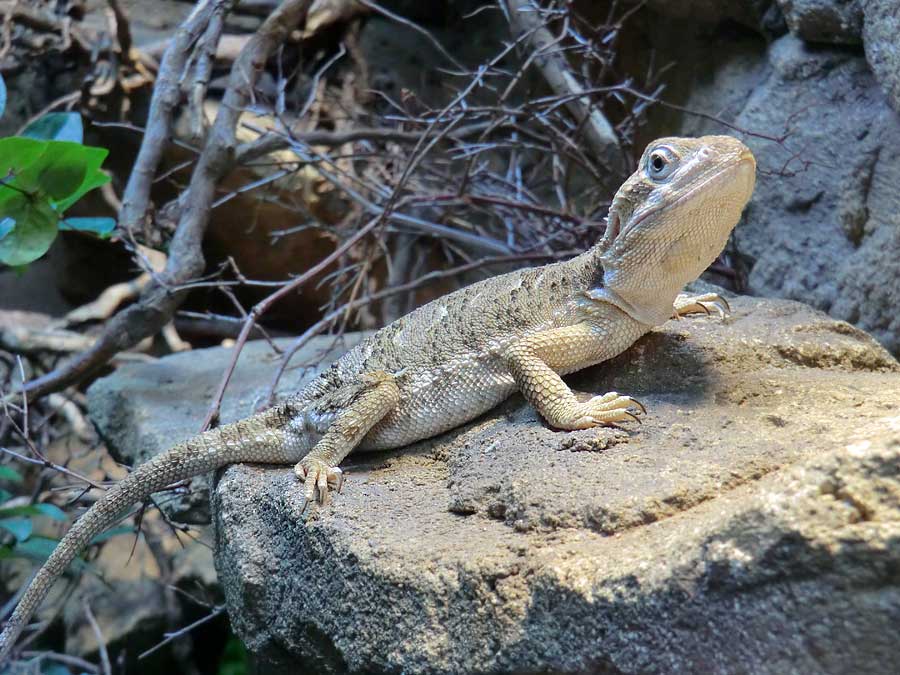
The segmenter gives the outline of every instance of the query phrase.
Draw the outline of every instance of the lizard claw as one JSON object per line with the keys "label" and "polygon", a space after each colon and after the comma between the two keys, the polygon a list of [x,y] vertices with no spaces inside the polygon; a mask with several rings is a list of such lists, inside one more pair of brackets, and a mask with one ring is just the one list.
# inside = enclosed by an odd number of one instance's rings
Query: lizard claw
{"label": "lizard claw", "polygon": [[329,503],[329,487],[332,486],[338,494],[342,490],[344,479],[343,473],[339,467],[331,467],[321,460],[305,458],[294,467],[295,474],[304,481],[304,504],[301,513],[305,510],[308,504],[315,501],[323,505]]}
{"label": "lizard claw", "polygon": [[594,397],[584,403],[580,403],[573,413],[571,420],[566,422],[561,428],[570,429],[585,429],[600,426],[615,426],[615,422],[630,421],[642,422],[637,415],[641,413],[646,414],[646,407],[631,396],[621,395],[616,392],[610,392],[606,394]]}
{"label": "lizard claw", "polygon": [[674,318],[679,318],[687,315],[701,312],[710,315],[713,310],[718,314],[720,318],[724,318],[731,310],[730,306],[725,298],[716,293],[708,293],[696,296],[679,295],[674,304]]}

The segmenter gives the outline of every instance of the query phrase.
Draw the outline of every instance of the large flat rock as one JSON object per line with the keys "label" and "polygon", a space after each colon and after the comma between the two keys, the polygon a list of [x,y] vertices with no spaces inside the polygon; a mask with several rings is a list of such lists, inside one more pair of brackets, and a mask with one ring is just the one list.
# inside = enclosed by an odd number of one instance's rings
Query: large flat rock
{"label": "large flat rock", "polygon": [[[648,335],[618,359],[568,378],[582,392],[620,391],[639,397],[650,411],[642,426],[563,433],[547,428],[519,396],[460,430],[400,451],[366,454],[348,459],[346,487],[330,506],[302,515],[300,491],[290,469],[236,465],[220,473],[213,495],[217,566],[234,628],[253,652],[259,673],[327,672],[723,672],[888,672],[900,647],[900,392],[899,365],[870,336],[796,302],[736,298],[732,317],[673,321]],[[184,387],[169,402],[201,419],[207,400]],[[163,435],[170,422],[162,405],[138,417]],[[223,367],[227,354],[195,351],[212,372]],[[258,379],[239,377],[240,386],[252,392],[269,381],[269,371]],[[142,394],[132,389],[126,405],[142,409]]]}

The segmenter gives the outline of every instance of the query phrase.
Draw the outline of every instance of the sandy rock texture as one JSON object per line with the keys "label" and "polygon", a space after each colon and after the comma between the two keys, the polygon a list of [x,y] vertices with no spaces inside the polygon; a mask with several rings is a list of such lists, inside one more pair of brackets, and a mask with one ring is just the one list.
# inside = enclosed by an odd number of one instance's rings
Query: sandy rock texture
{"label": "sandy rock texture", "polygon": [[[871,336],[793,301],[734,298],[732,317],[673,321],[642,339],[622,357],[569,378],[578,391],[623,391],[639,397],[650,410],[641,427],[565,432],[549,430],[519,396],[460,430],[403,450],[352,457],[344,464],[349,476],[343,493],[328,507],[302,515],[300,493],[290,468],[234,465],[220,474],[213,493],[217,567],[234,628],[253,652],[258,672],[519,672],[796,672],[815,673],[886,672],[900,645],[895,627],[900,619],[900,366]],[[139,389],[119,400],[140,434],[155,428],[160,447],[178,439],[178,419],[202,416],[208,392],[196,376],[184,370],[183,354],[150,366],[123,367],[115,379],[142,368]],[[252,362],[235,381],[234,401],[251,402],[271,374]],[[226,351],[194,352],[194,371],[215,371],[225,365]],[[165,387],[167,405],[152,404]]]}
{"label": "sandy rock texture", "polygon": [[900,618],[900,378],[896,362],[866,334],[794,302],[739,299],[730,318],[674,321],[644,338],[624,356],[571,379],[579,391],[627,391],[643,401],[651,411],[640,428],[561,432],[548,429],[518,396],[468,427],[405,450],[350,458],[345,493],[304,522],[296,481],[288,470],[236,465],[223,473],[214,493],[218,567],[234,627],[256,656],[260,673],[294,672],[300,662],[314,672],[642,672],[883,672],[900,643],[893,627]]}

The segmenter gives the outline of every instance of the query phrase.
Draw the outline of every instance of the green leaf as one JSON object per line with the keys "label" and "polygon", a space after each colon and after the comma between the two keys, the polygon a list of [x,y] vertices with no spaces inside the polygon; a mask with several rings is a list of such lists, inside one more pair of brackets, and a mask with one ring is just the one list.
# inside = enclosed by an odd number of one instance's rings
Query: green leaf
{"label": "green leaf", "polygon": [[15,227],[0,240],[0,262],[11,266],[28,264],[41,256],[49,249],[58,232],[58,215],[47,201],[34,197],[20,194],[0,205],[0,218],[12,218],[15,222]]}
{"label": "green leaf", "polygon": [[8,491],[0,488],[0,503],[4,503],[10,500],[14,495]]}
{"label": "green leaf", "polygon": [[0,508],[0,518],[7,518],[17,516],[42,516],[51,518],[55,520],[62,521],[68,520],[66,514],[55,505],[47,503],[33,504],[12,507]]}
{"label": "green leaf", "polygon": [[[67,667],[59,663],[55,663],[46,658],[41,664],[40,675],[70,675],[73,673]],[[81,670],[79,675],[86,675],[88,674]]]}
{"label": "green leaf", "polygon": [[68,520],[67,514],[54,504],[46,503],[35,504],[34,508],[42,515],[58,521],[64,521]]}
{"label": "green leaf", "polygon": [[231,635],[226,644],[225,649],[221,658],[217,675],[245,675],[249,672],[247,661],[247,654],[246,649],[236,636]]}
{"label": "green leaf", "polygon": [[0,465],[0,480],[5,480],[18,483],[22,482],[22,477],[16,470],[9,466],[5,465]]}
{"label": "green leaf", "polygon": [[[24,558],[43,563],[52,553],[58,544],[58,540],[40,536],[33,536],[25,541],[16,543],[12,548],[6,546],[0,547],[0,560],[12,558]],[[96,569],[80,558],[75,558],[70,567],[80,572],[85,570],[96,574]]]}
{"label": "green leaf", "polygon": [[49,113],[28,125],[23,131],[21,136],[42,140],[68,141],[80,144],[83,142],[83,127],[80,113]]}
{"label": "green leaf", "polygon": [[57,201],[54,205],[58,212],[62,213],[88,192],[109,182],[111,178],[100,169],[108,153],[108,149],[89,146],[75,146],[81,148],[81,155],[85,163],[85,176],[79,188],[67,198]]}
{"label": "green leaf", "polygon": [[19,543],[26,541],[31,536],[33,529],[31,519],[18,517],[20,518],[8,518],[0,519],[0,528],[4,529],[13,534],[13,535]]}
{"label": "green leaf", "polygon": [[[50,143],[27,138],[15,137],[0,138],[0,181],[5,181],[13,174],[17,176],[41,157]],[[8,188],[0,186],[0,197],[13,192]]]}
{"label": "green leaf", "polygon": [[6,183],[0,186],[0,213],[3,203],[19,194],[25,193],[37,196],[41,193],[50,195],[56,212],[62,213],[89,191],[111,180],[100,168],[108,153],[106,149],[64,141],[39,141],[28,138],[13,137],[0,139],[0,182]]}
{"label": "green leaf", "polygon": [[7,98],[7,91],[4,80],[1,73],[0,76],[0,116],[1,118],[5,109]]}
{"label": "green leaf", "polygon": [[42,170],[37,179],[38,188],[43,192],[52,197],[55,202],[67,198],[78,190],[84,181],[86,173],[86,166],[81,161],[58,161]]}
{"label": "green leaf", "polygon": [[128,534],[133,535],[135,531],[133,527],[126,526],[122,525],[111,529],[99,534],[89,541],[89,545],[95,545],[101,543],[119,535]]}
{"label": "green leaf", "polygon": [[107,217],[87,217],[79,218],[74,217],[70,218],[65,218],[60,224],[60,230],[67,230],[91,232],[102,237],[107,237],[114,231],[116,224],[116,219]]}
{"label": "green leaf", "polygon": [[55,548],[57,544],[57,540],[39,536],[34,536],[27,540],[18,542],[14,547],[12,552],[14,557],[22,557],[43,562],[48,558]]}

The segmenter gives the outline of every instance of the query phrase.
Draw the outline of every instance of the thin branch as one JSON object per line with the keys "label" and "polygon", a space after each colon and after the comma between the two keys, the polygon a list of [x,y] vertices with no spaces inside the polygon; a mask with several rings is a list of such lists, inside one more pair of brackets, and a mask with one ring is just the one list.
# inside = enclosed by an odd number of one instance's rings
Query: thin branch
{"label": "thin branch", "polygon": [[101,666],[101,672],[105,675],[111,675],[112,671],[108,652],[106,646],[105,639],[87,600],[88,599],[84,599],[83,604],[84,612],[92,631],[96,638],[100,654]]}
{"label": "thin branch", "polygon": [[[203,273],[204,261],[201,247],[218,181],[233,165],[236,126],[242,111],[253,100],[253,88],[269,57],[304,18],[311,0],[286,0],[265,21],[247,43],[232,67],[229,83],[215,122],[191,178],[184,209],[170,247],[170,254],[165,271],[142,293],[141,300],[111,319],[94,346],[54,371],[25,384],[21,390],[31,399],[67,386],[95,371],[119,352],[154,334],[167,324],[186,296],[186,291],[172,291],[171,286],[183,283]],[[192,16],[201,8],[208,11],[209,3],[203,2]],[[152,142],[148,134],[142,146]],[[168,139],[156,139],[160,144]]]}
{"label": "thin branch", "polygon": [[[560,40],[552,35],[540,15],[538,6],[528,0],[506,0],[512,30],[517,33],[530,32],[530,40],[536,50],[536,62],[550,87],[559,95],[583,93],[584,88],[574,76],[564,54],[550,50]],[[609,171],[611,182],[617,184],[624,171],[623,155],[615,130],[603,112],[584,95],[569,101],[567,107],[577,122],[583,126],[585,140],[599,159]]]}
{"label": "thin branch", "polygon": [[213,608],[210,613],[186,626],[174,632],[166,633],[164,639],[149,649],[141,653],[137,659],[143,659],[151,655],[167,644],[183,636],[202,625],[207,623],[224,613],[225,609],[225,605],[220,605]]}
{"label": "thin branch", "polygon": [[119,214],[119,228],[127,231],[142,227],[149,210],[150,191],[156,171],[172,134],[174,112],[181,100],[181,85],[185,67],[191,48],[206,29],[211,19],[224,5],[225,0],[201,0],[178,30],[166,49],[162,59],[151,99],[147,125],[141,145],[122,198],[122,208]]}

